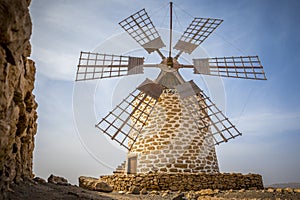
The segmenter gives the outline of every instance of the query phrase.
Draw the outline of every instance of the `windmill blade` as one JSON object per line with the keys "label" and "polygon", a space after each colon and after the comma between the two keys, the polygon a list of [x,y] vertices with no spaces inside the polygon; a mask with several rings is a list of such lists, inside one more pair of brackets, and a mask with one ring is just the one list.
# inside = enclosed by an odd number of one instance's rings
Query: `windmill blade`
{"label": "windmill blade", "polygon": [[[193,66],[195,74],[202,74],[216,76],[228,77],[248,79],[263,80],[267,80],[262,66],[258,56],[240,56],[238,57],[228,57],[197,59],[193,59],[194,66]],[[187,65],[182,67],[188,67]]]}
{"label": "windmill blade", "polygon": [[119,104],[104,118],[96,125],[103,133],[107,134],[110,138],[126,148],[130,151],[131,148],[137,139],[138,136],[146,124],[148,118],[157,102],[159,97],[163,91],[164,88],[160,85],[155,83],[147,78],[140,86],[131,93]]}
{"label": "windmill blade", "polygon": [[178,58],[182,53],[183,52],[190,54],[211,34],[211,33],[224,21],[220,19],[204,18],[194,18],[194,19],[187,29],[185,31],[179,40],[173,48],[180,51],[175,58],[178,59]]}
{"label": "windmill blade", "polygon": [[135,74],[143,74],[143,68],[144,58],[136,57],[123,56],[104,54],[95,53],[87,52],[81,52],[76,76],[76,81],[89,80],[107,78],[116,77]]}
{"label": "windmill blade", "polygon": [[194,119],[199,129],[207,129],[208,134],[204,137],[212,137],[215,145],[224,142],[229,142],[227,141],[234,138],[242,134],[236,129],[236,128],[222,112],[216,106],[210,99],[193,81],[189,81],[175,87],[180,96],[183,103],[188,109],[191,115]]}
{"label": "windmill blade", "polygon": [[145,9],[143,9],[130,16],[119,23],[120,26],[138,43],[146,50],[149,54],[155,51],[158,52],[161,57],[164,58],[162,54],[159,50],[160,48],[165,47],[165,45],[162,40],[159,34],[153,24]]}

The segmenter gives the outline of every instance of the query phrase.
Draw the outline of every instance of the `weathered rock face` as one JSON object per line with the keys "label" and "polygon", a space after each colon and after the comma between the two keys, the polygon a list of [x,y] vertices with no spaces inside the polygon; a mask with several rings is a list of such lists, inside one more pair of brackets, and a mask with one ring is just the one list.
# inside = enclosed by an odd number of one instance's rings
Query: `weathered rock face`
{"label": "weathered rock face", "polygon": [[31,30],[32,26],[28,8],[30,0],[0,0],[0,137],[0,182],[1,196],[8,187],[10,182],[17,182],[25,178],[29,178],[33,176],[32,171],[32,155],[34,147],[34,138],[37,128],[36,120],[37,116],[36,110],[37,106],[32,93],[34,88],[35,72],[34,62],[28,58],[31,52],[30,40]]}

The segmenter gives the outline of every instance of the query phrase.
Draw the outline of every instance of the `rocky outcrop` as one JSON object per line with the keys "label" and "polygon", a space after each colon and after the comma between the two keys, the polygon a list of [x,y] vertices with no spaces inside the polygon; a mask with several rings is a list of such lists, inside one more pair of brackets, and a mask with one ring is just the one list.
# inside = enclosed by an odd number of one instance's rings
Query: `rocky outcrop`
{"label": "rocky outcrop", "polygon": [[36,110],[37,106],[34,95],[32,93],[34,88],[35,72],[34,62],[28,58],[31,52],[30,40],[32,26],[28,8],[30,0],[0,0],[0,137],[0,187],[1,191],[0,195],[0,199],[8,188],[10,183],[14,182],[18,182],[24,179],[33,177],[32,170],[32,155],[34,147],[34,135],[36,134],[37,126],[36,122],[37,116]]}

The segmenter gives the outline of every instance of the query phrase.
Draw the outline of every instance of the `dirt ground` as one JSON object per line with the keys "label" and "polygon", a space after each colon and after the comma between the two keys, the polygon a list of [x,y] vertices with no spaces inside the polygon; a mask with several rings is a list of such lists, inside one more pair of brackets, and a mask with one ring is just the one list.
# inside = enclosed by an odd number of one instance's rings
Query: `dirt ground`
{"label": "dirt ground", "polygon": [[266,189],[264,190],[251,190],[229,191],[220,191],[212,196],[197,196],[195,192],[167,192],[163,191],[159,192],[155,191],[149,193],[145,195],[121,194],[119,192],[105,193],[98,192],[94,191],[89,191],[81,188],[77,186],[67,185],[60,185],[49,183],[37,183],[33,181],[29,181],[16,184],[14,184],[8,194],[8,199],[13,200],[93,200],[110,200],[114,199],[121,200],[172,200],[180,194],[186,196],[183,198],[178,198],[175,200],[186,199],[209,199],[213,200],[236,199],[264,199],[277,200],[281,199],[294,200],[300,200],[300,193],[283,191],[279,192],[277,191],[271,192]]}

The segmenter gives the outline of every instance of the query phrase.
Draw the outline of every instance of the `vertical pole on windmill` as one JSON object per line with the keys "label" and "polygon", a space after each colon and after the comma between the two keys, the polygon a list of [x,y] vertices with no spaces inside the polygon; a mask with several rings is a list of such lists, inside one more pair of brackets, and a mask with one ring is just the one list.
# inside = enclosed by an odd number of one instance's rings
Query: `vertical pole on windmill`
{"label": "vertical pole on windmill", "polygon": [[169,50],[169,54],[167,62],[167,65],[172,68],[173,66],[173,61],[171,52],[172,48],[172,12],[173,2],[170,2],[170,35]]}

